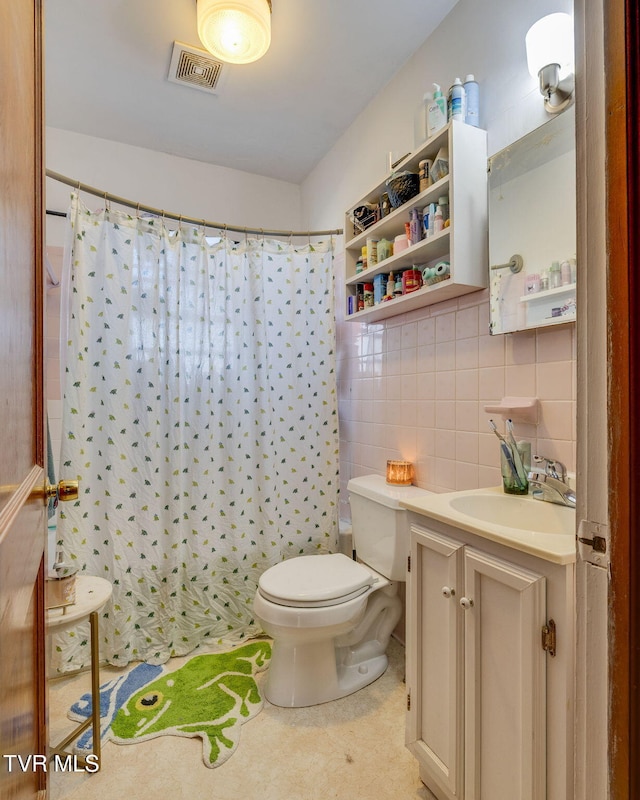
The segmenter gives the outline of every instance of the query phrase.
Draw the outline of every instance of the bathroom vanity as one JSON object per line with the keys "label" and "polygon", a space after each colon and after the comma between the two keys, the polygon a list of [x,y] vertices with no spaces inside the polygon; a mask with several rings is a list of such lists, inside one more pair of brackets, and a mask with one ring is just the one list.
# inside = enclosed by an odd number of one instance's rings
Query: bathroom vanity
{"label": "bathroom vanity", "polygon": [[507,496],[498,488],[434,495],[404,505],[410,510],[410,558],[407,587],[407,714],[406,743],[419,762],[421,779],[439,800],[568,800],[573,797],[574,617],[575,510],[530,498]]}

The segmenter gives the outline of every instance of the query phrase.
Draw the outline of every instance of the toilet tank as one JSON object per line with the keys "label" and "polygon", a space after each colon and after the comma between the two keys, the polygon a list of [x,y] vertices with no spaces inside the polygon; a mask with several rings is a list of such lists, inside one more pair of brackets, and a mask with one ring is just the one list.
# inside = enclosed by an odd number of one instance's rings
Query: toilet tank
{"label": "toilet tank", "polygon": [[370,475],[351,479],[347,486],[351,511],[353,543],[358,559],[389,579],[396,581],[406,581],[407,558],[409,551],[409,531],[408,512],[400,506],[400,501],[413,499],[431,493],[426,490],[413,486],[400,486],[387,484],[384,477],[377,475]]}

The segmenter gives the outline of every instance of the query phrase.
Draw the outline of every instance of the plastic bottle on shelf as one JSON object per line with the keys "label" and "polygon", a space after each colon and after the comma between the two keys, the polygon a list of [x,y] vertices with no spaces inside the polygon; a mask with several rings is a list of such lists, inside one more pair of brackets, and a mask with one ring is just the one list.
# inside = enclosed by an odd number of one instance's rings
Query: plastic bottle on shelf
{"label": "plastic bottle on shelf", "polygon": [[569,260],[564,260],[561,264],[561,285],[564,286],[568,285],[572,283],[571,268]]}
{"label": "plastic bottle on shelf", "polygon": [[377,252],[377,248],[378,240],[371,238],[367,238],[366,242],[367,256],[367,263],[369,267],[370,267],[378,263]]}
{"label": "plastic bottle on shelf", "polygon": [[386,296],[391,297],[394,295],[395,283],[393,272],[391,272],[388,276],[387,284],[386,289]]}
{"label": "plastic bottle on shelf", "polygon": [[433,83],[434,89],[433,98],[427,110],[427,130],[428,136],[431,136],[447,124],[447,112],[445,99],[442,93],[440,85]]}
{"label": "plastic bottle on shelf", "polygon": [[447,107],[447,119],[458,119],[464,121],[465,117],[465,91],[461,80],[458,76],[449,89]]}
{"label": "plastic bottle on shelf", "polygon": [[422,221],[420,209],[412,209],[410,216],[410,244],[413,245],[421,241],[422,237]]}
{"label": "plastic bottle on shelf", "polygon": [[373,283],[365,283],[363,287],[364,308],[373,307],[374,303],[374,287]]}
{"label": "plastic bottle on shelf", "polygon": [[553,261],[551,266],[549,270],[549,289],[553,289],[561,287],[561,271],[559,262]]}
{"label": "plastic bottle on shelf", "polygon": [[450,216],[449,203],[449,196],[442,196],[438,198],[438,204],[442,210],[443,222],[445,223],[449,220]]}
{"label": "plastic bottle on shelf", "polygon": [[464,120],[468,124],[477,127],[479,126],[479,86],[473,74],[468,74],[465,79],[464,85],[466,106]]}
{"label": "plastic bottle on shelf", "polygon": [[427,238],[429,235],[429,212],[430,206],[428,205],[423,208],[422,214],[423,232],[423,238]]}
{"label": "plastic bottle on shelf", "polygon": [[444,227],[444,222],[442,210],[441,206],[437,204],[434,219],[434,235],[442,231]]}

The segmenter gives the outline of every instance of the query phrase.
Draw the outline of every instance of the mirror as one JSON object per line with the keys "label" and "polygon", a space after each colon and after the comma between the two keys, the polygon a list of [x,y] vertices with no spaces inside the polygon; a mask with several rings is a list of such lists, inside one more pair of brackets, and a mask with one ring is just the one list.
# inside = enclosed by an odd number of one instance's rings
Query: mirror
{"label": "mirror", "polygon": [[576,214],[575,117],[573,106],[490,158],[488,162],[489,186],[490,331],[493,335],[576,321]]}

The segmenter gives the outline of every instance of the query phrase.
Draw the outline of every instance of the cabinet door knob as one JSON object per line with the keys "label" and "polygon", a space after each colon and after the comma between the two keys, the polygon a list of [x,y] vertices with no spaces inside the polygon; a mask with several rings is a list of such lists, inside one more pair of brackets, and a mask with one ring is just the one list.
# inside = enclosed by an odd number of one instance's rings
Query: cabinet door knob
{"label": "cabinet door knob", "polygon": [[446,598],[450,598],[454,596],[455,594],[455,589],[447,586],[443,586],[441,592],[442,590],[442,595]]}
{"label": "cabinet door knob", "polygon": [[471,608],[473,605],[473,600],[469,598],[463,596],[460,600],[460,605],[463,609],[467,610]]}

